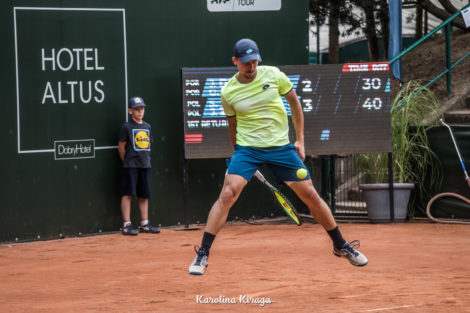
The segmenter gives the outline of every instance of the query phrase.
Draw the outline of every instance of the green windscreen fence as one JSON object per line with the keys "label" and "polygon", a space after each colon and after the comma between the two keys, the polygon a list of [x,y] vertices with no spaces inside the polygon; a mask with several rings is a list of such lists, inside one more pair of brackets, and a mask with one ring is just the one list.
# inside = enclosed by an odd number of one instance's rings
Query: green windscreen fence
{"label": "green windscreen fence", "polygon": [[[258,42],[265,65],[308,64],[308,0],[241,1],[185,0],[159,1],[144,0],[140,1],[78,1],[17,1],[7,0],[0,3],[2,49],[0,49],[2,109],[0,128],[3,143],[0,157],[1,197],[0,242],[118,231],[121,225],[120,198],[120,162],[117,151],[119,127],[128,119],[126,104],[130,96],[142,96],[148,105],[144,119],[152,125],[152,195],[149,211],[151,221],[162,226],[182,224],[184,215],[183,157],[183,134],[181,68],[234,66],[231,60],[233,45],[239,38],[248,37]],[[225,161],[221,159],[207,160],[189,160],[188,165],[189,183],[190,223],[204,222],[211,205],[218,195],[225,172]],[[278,214],[268,192],[259,184],[251,183],[231,212],[230,219]],[[135,202],[132,209],[132,221],[138,222],[139,214]],[[264,192],[268,201],[256,196]]]}
{"label": "green windscreen fence", "polygon": [[[423,199],[419,199],[416,204],[418,216],[426,216],[426,207],[429,200],[438,193],[449,192],[456,193],[470,199],[470,189],[465,179],[456,150],[452,142],[448,129],[444,127],[433,127],[428,132],[428,138],[432,149],[436,154],[440,169],[440,177],[442,180],[439,186],[428,190]],[[434,217],[443,218],[470,219],[470,205],[459,199],[452,197],[445,197],[435,201],[431,208],[431,212]],[[458,125],[451,125],[453,133],[461,154],[464,163],[468,171],[470,164],[470,126]],[[428,177],[427,185],[431,185]]]}

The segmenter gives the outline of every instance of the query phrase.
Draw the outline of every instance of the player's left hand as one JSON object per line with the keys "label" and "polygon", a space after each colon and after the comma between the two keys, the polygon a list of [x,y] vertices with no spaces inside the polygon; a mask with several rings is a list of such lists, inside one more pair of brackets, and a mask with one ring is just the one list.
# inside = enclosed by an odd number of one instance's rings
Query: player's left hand
{"label": "player's left hand", "polygon": [[297,140],[294,144],[295,148],[296,151],[302,161],[306,160],[305,159],[305,149],[304,144],[298,141]]}

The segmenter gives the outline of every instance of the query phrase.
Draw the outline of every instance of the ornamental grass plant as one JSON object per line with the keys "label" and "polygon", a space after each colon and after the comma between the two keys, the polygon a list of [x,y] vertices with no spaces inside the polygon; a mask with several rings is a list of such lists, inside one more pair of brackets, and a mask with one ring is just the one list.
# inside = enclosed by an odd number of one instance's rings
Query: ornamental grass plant
{"label": "ornamental grass plant", "polygon": [[[428,129],[438,125],[440,116],[439,103],[433,92],[426,88],[423,88],[419,81],[411,81],[402,86],[392,102],[391,109],[391,128],[393,160],[393,183],[415,183],[415,190],[421,198],[427,191],[424,183],[427,176],[434,185],[439,185],[441,180],[439,161],[429,145],[427,134]],[[380,153],[378,154],[362,154],[359,159],[364,178],[364,183],[388,183],[388,153]],[[415,214],[413,207],[413,199],[411,199],[408,209],[408,216],[412,218]]]}

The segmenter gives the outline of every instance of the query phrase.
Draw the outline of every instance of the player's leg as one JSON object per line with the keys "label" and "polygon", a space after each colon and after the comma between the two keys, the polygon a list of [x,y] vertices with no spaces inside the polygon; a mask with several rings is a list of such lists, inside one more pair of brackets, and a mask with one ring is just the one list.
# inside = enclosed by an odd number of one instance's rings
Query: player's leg
{"label": "player's leg", "polygon": [[356,266],[365,266],[368,262],[367,258],[360,252],[354,248],[359,247],[359,241],[354,241],[349,243],[344,240],[331,212],[328,206],[318,194],[315,189],[310,179],[302,181],[289,181],[285,182],[299,197],[309,208],[312,215],[318,223],[322,225],[329,235],[333,242],[333,253],[339,257],[344,257],[348,259],[350,263]]}
{"label": "player's leg", "polygon": [[136,180],[135,169],[129,168],[122,168],[121,195],[122,195],[121,202],[121,209],[123,220],[123,224],[122,233],[125,235],[129,235],[134,236],[138,234],[136,230],[132,226],[130,214],[131,210],[131,203],[132,197],[136,195]]}
{"label": "player's leg", "polygon": [[337,227],[336,222],[332,214],[330,209],[323,199],[319,195],[316,191],[313,185],[311,180],[303,180],[301,181],[287,181],[285,182],[299,197],[302,201],[306,204],[315,220],[320,224],[328,231],[333,229]]}
{"label": "player's leg", "polygon": [[364,256],[348,243],[343,238],[329,207],[318,194],[315,189],[311,180],[310,175],[304,164],[295,151],[295,147],[290,144],[275,150],[271,153],[269,161],[269,166],[273,171],[276,176],[294,190],[299,197],[309,208],[316,221],[322,225],[329,235],[333,242],[333,251],[336,256],[342,256],[347,257],[352,264],[358,266],[362,266],[366,265],[368,261]]}
{"label": "player's leg", "polygon": [[139,226],[139,232],[154,233],[160,233],[160,229],[150,223],[148,213],[148,208],[149,200],[151,197],[151,187],[150,178],[151,172],[150,168],[139,168],[138,171],[139,176],[138,177],[137,189],[138,203],[141,218],[141,222]]}
{"label": "player's leg", "polygon": [[231,174],[227,174],[225,178],[224,185],[217,200],[213,205],[209,213],[205,229],[205,232],[208,232],[214,235],[218,233],[225,223],[229,213],[230,209],[238,198],[242,190],[247,183],[246,179],[238,175]]}
{"label": "player's leg", "polygon": [[209,252],[215,237],[225,223],[230,209],[238,198],[245,185],[252,177],[258,166],[262,162],[256,150],[249,147],[243,147],[236,145],[234,154],[231,159],[227,173],[225,177],[224,184],[217,200],[213,205],[210,211],[203,236],[200,249],[195,248],[197,255],[189,268],[189,274],[195,274],[202,275],[207,265]]}
{"label": "player's leg", "polygon": [[335,246],[338,247],[343,247],[346,242],[341,235],[330,209],[323,199],[319,195],[315,189],[311,180],[310,175],[302,162],[293,149],[289,149],[283,156],[283,153],[279,154],[279,159],[284,161],[284,163],[277,163],[270,166],[277,177],[285,182],[290,188],[294,190],[301,200],[306,204],[315,220],[324,227],[332,239]]}
{"label": "player's leg", "polygon": [[211,246],[217,234],[226,222],[230,209],[238,198],[245,185],[247,184],[247,180],[239,175],[233,174],[227,174],[225,177],[224,184],[218,198],[213,205],[209,213],[205,229],[202,240],[201,247],[195,249],[197,254],[189,268],[188,273],[196,275],[202,275],[204,272],[208,264],[208,258]]}

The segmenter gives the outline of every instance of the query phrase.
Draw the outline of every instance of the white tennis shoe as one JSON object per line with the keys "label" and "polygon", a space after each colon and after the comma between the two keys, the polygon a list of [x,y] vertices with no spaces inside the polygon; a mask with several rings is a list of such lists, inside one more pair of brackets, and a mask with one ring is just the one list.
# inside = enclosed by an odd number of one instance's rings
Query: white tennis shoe
{"label": "white tennis shoe", "polygon": [[343,257],[347,258],[352,265],[361,267],[367,265],[368,261],[366,257],[360,252],[355,249],[359,248],[360,244],[359,240],[355,240],[348,243],[346,242],[343,248],[339,249],[338,249],[334,247],[333,250],[334,255],[338,257]]}
{"label": "white tennis shoe", "polygon": [[195,258],[190,266],[188,270],[189,274],[197,275],[201,275],[205,273],[204,272],[208,265],[208,255],[207,251],[203,248],[199,248],[198,246],[194,246],[195,250],[197,254]]}

